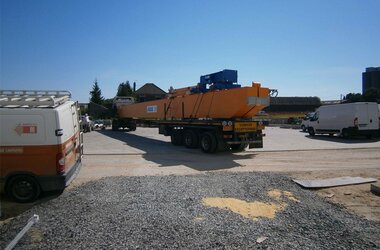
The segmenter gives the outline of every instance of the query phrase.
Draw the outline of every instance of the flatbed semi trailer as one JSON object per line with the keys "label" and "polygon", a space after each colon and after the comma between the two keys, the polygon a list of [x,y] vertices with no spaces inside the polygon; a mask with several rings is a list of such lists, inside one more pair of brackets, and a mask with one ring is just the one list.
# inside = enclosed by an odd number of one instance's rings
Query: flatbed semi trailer
{"label": "flatbed semi trailer", "polygon": [[225,70],[213,74],[202,76],[200,82],[195,86],[170,91],[167,97],[163,99],[139,103],[134,103],[133,97],[116,97],[114,102],[118,116],[113,121],[112,129],[117,131],[120,127],[135,131],[137,122],[148,122],[158,125],[159,133],[170,137],[173,145],[184,145],[190,148],[200,147],[204,152],[209,153],[226,150],[241,150],[247,147],[254,148],[263,148],[263,136],[264,122],[251,118],[269,104],[269,89],[261,87],[260,83],[253,83],[249,88],[234,84],[237,80],[237,71],[231,70]]}

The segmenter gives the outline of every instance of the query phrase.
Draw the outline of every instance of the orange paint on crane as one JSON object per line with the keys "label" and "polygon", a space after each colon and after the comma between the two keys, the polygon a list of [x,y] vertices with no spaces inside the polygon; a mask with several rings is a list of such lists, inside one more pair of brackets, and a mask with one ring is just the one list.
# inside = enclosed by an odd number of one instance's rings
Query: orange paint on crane
{"label": "orange paint on crane", "polygon": [[230,89],[209,91],[205,93],[190,93],[190,87],[176,90],[169,94],[167,98],[158,100],[119,106],[118,113],[120,117],[125,118],[154,119],[177,119],[190,118],[194,119],[205,118],[219,118],[223,119],[240,118],[250,118],[269,105],[269,88],[260,88],[260,84],[253,83],[251,87],[245,87]]}

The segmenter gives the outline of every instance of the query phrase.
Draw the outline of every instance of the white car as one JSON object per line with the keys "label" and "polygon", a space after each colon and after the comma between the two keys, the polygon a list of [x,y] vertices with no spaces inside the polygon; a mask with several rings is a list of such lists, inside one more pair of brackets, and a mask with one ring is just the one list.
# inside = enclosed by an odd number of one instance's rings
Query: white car
{"label": "white car", "polygon": [[105,126],[103,120],[95,120],[94,123],[94,129],[105,129]]}

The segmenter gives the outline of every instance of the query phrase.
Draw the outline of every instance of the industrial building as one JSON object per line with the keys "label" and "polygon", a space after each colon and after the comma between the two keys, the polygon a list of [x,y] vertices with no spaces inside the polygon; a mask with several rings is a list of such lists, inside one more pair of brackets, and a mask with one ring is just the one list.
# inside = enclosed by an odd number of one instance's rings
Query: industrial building
{"label": "industrial building", "polygon": [[380,91],[380,67],[368,67],[365,72],[362,73],[362,94],[364,94],[367,90],[372,89],[376,89]]}

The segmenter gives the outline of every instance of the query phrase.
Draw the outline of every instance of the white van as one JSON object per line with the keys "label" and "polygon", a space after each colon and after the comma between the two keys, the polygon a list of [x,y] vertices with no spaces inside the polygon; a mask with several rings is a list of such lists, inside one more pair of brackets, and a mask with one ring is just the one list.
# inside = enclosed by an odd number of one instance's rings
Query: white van
{"label": "white van", "polygon": [[310,112],[312,113],[308,113],[303,119],[301,123],[301,128],[303,132],[306,132],[308,129],[310,122],[310,121],[314,115],[316,113],[314,112]]}
{"label": "white van", "polygon": [[318,134],[327,134],[331,135],[338,134],[346,138],[357,135],[363,135],[369,138],[379,134],[379,111],[377,103],[365,102],[359,102],[357,103],[352,103],[322,106],[318,108],[314,116],[310,121],[308,131],[311,136]]}
{"label": "white van", "polygon": [[76,102],[70,100],[71,93],[67,91],[30,91],[0,90],[0,154],[1,158],[0,171],[0,192],[4,191],[12,198],[20,202],[28,202],[37,199],[42,191],[63,190],[77,174],[81,165],[81,158],[83,150],[82,138],[78,113],[78,106]]}

